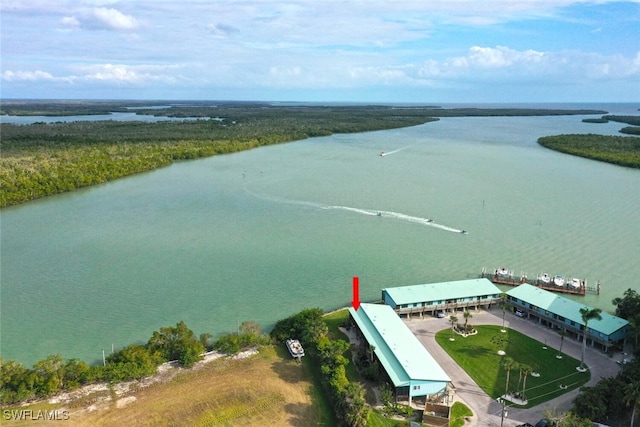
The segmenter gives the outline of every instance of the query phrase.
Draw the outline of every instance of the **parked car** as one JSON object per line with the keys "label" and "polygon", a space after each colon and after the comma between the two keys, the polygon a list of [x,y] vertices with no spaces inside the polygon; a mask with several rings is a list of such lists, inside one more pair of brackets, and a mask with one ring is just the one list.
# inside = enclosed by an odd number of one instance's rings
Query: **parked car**
{"label": "parked car", "polygon": [[436,317],[439,318],[443,318],[445,317],[445,313],[441,310],[436,312]]}
{"label": "parked car", "polygon": [[518,310],[518,308],[515,312],[515,315],[522,318],[523,316],[524,318],[524,312],[522,310]]}

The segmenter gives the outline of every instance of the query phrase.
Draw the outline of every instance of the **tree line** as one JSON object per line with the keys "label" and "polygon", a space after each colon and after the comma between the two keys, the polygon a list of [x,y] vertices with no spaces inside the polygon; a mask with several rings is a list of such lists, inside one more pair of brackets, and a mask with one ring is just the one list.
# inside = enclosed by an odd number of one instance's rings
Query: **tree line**
{"label": "tree line", "polygon": [[562,134],[564,135],[548,136],[539,138],[538,143],[544,147],[565,153],[610,163],[622,166],[636,168],[640,168],[640,137],[635,137],[615,136],[591,134]]}
{"label": "tree line", "polygon": [[[606,114],[598,110],[497,109],[419,107],[361,106],[274,106],[266,103],[222,102],[189,102],[185,105],[155,108],[156,102],[42,102],[12,101],[3,103],[0,114],[46,115],[103,114],[112,111],[134,111],[138,114],[174,117],[198,117],[202,120],[139,122],[100,121],[41,123],[26,125],[0,124],[0,149],[4,155],[0,159],[0,208],[24,203],[31,200],[101,183],[168,165],[172,162],[246,150],[261,146],[338,133],[352,133],[390,129],[417,125],[436,120],[440,117],[565,115],[570,114]],[[126,109],[133,105],[137,110]]]}
{"label": "tree line", "polygon": [[105,182],[129,175],[151,170],[168,165],[175,161],[199,158],[251,149],[258,147],[336,133],[351,133],[411,126],[437,120],[426,115],[424,110],[407,112],[384,108],[361,109],[353,108],[330,108],[297,109],[254,107],[240,107],[208,109],[198,113],[210,119],[195,120],[148,122],[127,122],[107,121],[36,123],[29,125],[0,124],[0,149],[4,155],[0,159],[0,208],[20,204],[35,199]]}
{"label": "tree line", "polygon": [[154,332],[145,345],[132,344],[107,356],[103,365],[91,366],[81,360],[73,359],[64,360],[61,355],[51,355],[28,368],[16,361],[0,359],[0,401],[3,405],[48,397],[61,392],[74,390],[84,385],[102,382],[113,383],[139,379],[155,374],[159,365],[171,361],[176,361],[181,367],[191,367],[200,360],[205,351],[216,349],[224,353],[232,354],[253,346],[269,342],[269,336],[261,334],[260,327],[253,321],[242,322],[237,333],[225,335],[212,342],[212,334],[204,333],[197,337],[181,320],[173,327],[164,327]]}
{"label": "tree line", "polygon": [[615,315],[629,321],[630,327],[630,339],[632,340],[635,357],[627,356],[628,363],[623,363],[621,370],[616,377],[602,379],[595,385],[591,387],[582,387],[578,395],[573,402],[573,412],[580,417],[586,418],[592,421],[610,425],[628,425],[633,426],[640,404],[640,362],[638,358],[640,354],[639,340],[640,336],[640,293],[630,288],[624,292],[623,297],[617,297],[611,301],[616,306]]}

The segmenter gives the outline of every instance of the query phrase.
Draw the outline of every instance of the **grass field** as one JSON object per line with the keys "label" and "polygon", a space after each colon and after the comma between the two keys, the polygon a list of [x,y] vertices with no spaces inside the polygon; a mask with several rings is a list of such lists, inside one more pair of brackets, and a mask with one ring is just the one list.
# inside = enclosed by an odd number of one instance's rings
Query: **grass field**
{"label": "grass field", "polygon": [[[332,411],[313,380],[309,366],[293,361],[284,347],[263,347],[259,354],[244,360],[218,359],[195,371],[185,371],[169,382],[157,384],[104,404],[90,413],[87,409],[89,405],[70,405],[69,420],[59,422],[67,426],[205,426],[228,425],[258,426],[271,425],[335,425]],[[38,421],[9,422],[3,420],[2,426],[38,426]],[[57,408],[53,405],[45,405],[49,412]],[[20,409],[45,409],[38,407]],[[44,426],[52,423],[43,422]]]}
{"label": "grass field", "polygon": [[[259,354],[242,360],[223,358],[208,363],[199,369],[180,372],[170,381],[157,383],[121,396],[116,396],[113,390],[103,390],[86,395],[66,405],[43,403],[17,408],[2,408],[9,410],[31,410],[35,415],[40,411],[58,411],[66,419],[60,422],[69,427],[126,425],[131,426],[261,426],[265,425],[282,426],[332,426],[337,424],[333,410],[320,385],[319,370],[311,366],[311,359],[303,357],[302,364],[292,360],[284,346],[266,346],[261,348]],[[338,329],[349,315],[346,309],[324,316],[332,339],[348,340]],[[409,422],[390,419],[375,411],[371,411],[368,426],[375,427],[397,427],[408,426]],[[2,426],[30,426],[51,425],[52,421],[11,421],[3,418]],[[361,378],[352,363],[348,363],[347,372],[350,381],[360,382]],[[344,354],[351,362],[351,350]]]}
{"label": "grass field", "polygon": [[[579,361],[564,354],[562,359],[557,359],[555,350],[543,348],[543,344],[511,329],[507,329],[506,335],[508,340],[503,349],[515,362],[532,366],[541,375],[537,377],[529,375],[526,381],[526,395],[529,403],[523,407],[532,407],[579,387],[587,382],[590,377],[589,371],[582,373],[576,371]],[[499,347],[490,340],[494,337],[501,334],[499,326],[485,325],[476,327],[478,334],[466,337],[456,336],[456,341],[450,341],[451,332],[448,328],[436,334],[436,339],[439,344],[474,380],[489,396],[495,398],[505,393],[507,371],[501,366],[502,356],[497,354]],[[510,375],[510,391],[518,390],[519,370],[513,369]]]}

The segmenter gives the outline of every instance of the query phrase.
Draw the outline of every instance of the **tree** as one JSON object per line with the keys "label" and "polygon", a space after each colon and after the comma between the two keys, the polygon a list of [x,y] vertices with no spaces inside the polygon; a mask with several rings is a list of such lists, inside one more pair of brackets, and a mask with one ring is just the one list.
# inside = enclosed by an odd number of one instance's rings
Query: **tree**
{"label": "tree", "polygon": [[34,365],[33,372],[35,374],[34,391],[40,397],[46,397],[58,391],[63,387],[64,369],[63,359],[62,359],[61,355],[50,355],[45,359],[38,362]]}
{"label": "tree", "polygon": [[212,345],[211,342],[212,334],[208,333],[201,333],[199,337],[200,342],[206,350],[210,350]]}
{"label": "tree", "polygon": [[502,331],[505,331],[505,321],[506,309],[510,306],[508,302],[507,301],[507,295],[506,293],[502,293],[500,302],[498,304],[502,311]]}
{"label": "tree", "polygon": [[579,310],[584,324],[583,342],[580,369],[583,370],[585,369],[584,364],[584,358],[586,350],[586,344],[588,337],[588,322],[593,319],[600,320],[602,319],[601,314],[601,309],[597,308],[590,309],[589,307],[584,307]]}
{"label": "tree", "polygon": [[526,381],[527,377],[532,371],[532,367],[528,365],[522,365],[521,369],[522,369],[524,377],[522,390],[521,395],[521,399],[525,401],[527,400],[526,397]]}
{"label": "tree", "polygon": [[627,384],[624,390],[624,401],[627,406],[632,406],[632,412],[631,416],[630,427],[633,427],[634,423],[636,409],[639,405],[640,401],[640,381],[635,381]]}
{"label": "tree", "polygon": [[631,327],[631,333],[634,338],[634,349],[638,348],[638,339],[640,335],[640,312],[639,312],[635,314],[635,316],[628,319],[629,323]]}
{"label": "tree", "polygon": [[454,326],[458,319],[457,316],[453,315],[450,316],[451,328],[451,335],[453,339],[454,333]]}
{"label": "tree", "polygon": [[630,288],[624,292],[624,293],[622,298],[618,297],[612,300],[612,304],[616,306],[615,315],[628,320],[636,316],[640,311],[640,294],[636,291]]}
{"label": "tree", "polygon": [[561,338],[561,341],[559,349],[558,356],[561,356],[563,346],[564,338],[566,335],[566,331],[563,329],[558,332]]}
{"label": "tree", "polygon": [[157,371],[157,367],[162,361],[161,355],[157,352],[152,351],[146,347],[134,344],[126,347],[117,352],[112,354],[107,357],[107,363],[104,369],[104,379],[111,382],[115,382],[142,378],[153,374]]}
{"label": "tree", "polygon": [[154,331],[152,336],[148,342],[148,346],[151,351],[158,351],[166,361],[178,360],[181,365],[186,367],[190,367],[201,358],[201,354],[204,352],[205,348],[192,331],[186,325],[184,321],[179,321],[175,327],[169,327],[161,328],[160,331]]}
{"label": "tree", "polygon": [[467,331],[467,327],[469,319],[473,317],[473,315],[467,310],[465,310],[463,314],[465,321],[464,327],[465,329],[465,334]]}
{"label": "tree", "polygon": [[509,390],[510,374],[511,371],[516,365],[515,361],[510,357],[503,357],[502,364],[505,369],[507,373],[505,391],[505,395],[509,394],[508,391]]}

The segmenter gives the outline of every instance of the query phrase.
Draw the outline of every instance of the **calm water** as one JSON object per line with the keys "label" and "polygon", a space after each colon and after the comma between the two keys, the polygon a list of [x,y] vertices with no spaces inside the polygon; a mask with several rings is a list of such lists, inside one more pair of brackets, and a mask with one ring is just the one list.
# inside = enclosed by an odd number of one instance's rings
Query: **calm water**
{"label": "calm water", "polygon": [[[183,163],[81,191],[48,198],[2,211],[2,338],[1,356],[30,364],[55,352],[96,363],[103,351],[146,340],[154,330],[183,320],[197,333],[218,334],[235,330],[239,321],[253,319],[268,328],[277,320],[307,307],[336,308],[351,302],[351,276],[360,275],[362,300],[379,299],[380,288],[476,277],[483,266],[491,269],[503,266],[532,275],[543,272],[585,278],[591,283],[602,281],[602,292],[579,300],[611,310],[611,300],[630,287],[638,288],[640,241],[640,172],[553,152],[536,145],[538,136],[563,133],[616,133],[623,124],[581,124],[582,117],[453,118],[405,129],[313,139]],[[603,107],[613,113],[637,114],[638,105]]]}

